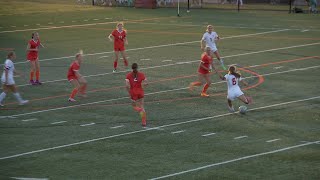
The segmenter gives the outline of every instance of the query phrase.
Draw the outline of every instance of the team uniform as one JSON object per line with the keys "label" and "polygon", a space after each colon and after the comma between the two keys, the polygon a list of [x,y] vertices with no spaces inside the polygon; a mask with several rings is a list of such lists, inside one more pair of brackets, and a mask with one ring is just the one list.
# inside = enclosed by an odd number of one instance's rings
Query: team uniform
{"label": "team uniform", "polygon": [[[38,59],[38,51],[32,51],[32,50],[28,52],[27,56],[27,60],[32,61],[34,61]],[[38,48],[40,45],[40,41],[39,39],[36,41],[32,39],[28,42],[30,49],[38,49]]]}
{"label": "team uniform", "polygon": [[77,70],[78,72],[80,68],[80,64],[76,63],[78,62],[73,62],[70,66],[68,70],[68,72],[67,77],[69,82],[73,80],[77,80],[78,79],[75,73]]}
{"label": "team uniform", "polygon": [[204,34],[202,38],[202,40],[206,42],[206,46],[211,47],[209,48],[213,51],[211,52],[216,52],[218,50],[216,46],[215,40],[218,38],[218,34],[215,32],[210,32],[212,33],[207,32],[205,33]]}
{"label": "team uniform", "polygon": [[[14,68],[15,70],[13,62],[9,59],[7,59],[4,64],[4,70],[6,70],[8,71],[8,77],[6,86],[7,85],[14,85],[15,83],[13,76],[14,76]],[[5,71],[4,71],[2,75],[1,80],[3,84],[6,82],[6,78]]]}
{"label": "team uniform", "polygon": [[[201,57],[201,61],[202,65],[203,65],[207,68],[211,70],[212,68],[211,64],[212,64],[213,59],[210,55],[209,57],[205,52]],[[209,71],[205,69],[201,66],[199,66],[198,73],[203,74],[207,74],[211,71]]]}
{"label": "team uniform", "polygon": [[239,86],[239,81],[243,80],[242,79],[240,76],[240,78],[236,78],[234,75],[230,74],[227,74],[224,76],[227,82],[228,88],[228,93],[227,98],[232,101],[239,97],[240,96],[244,94],[241,90]]}
{"label": "team uniform", "polygon": [[140,99],[144,98],[144,91],[142,87],[142,81],[146,80],[144,73],[138,72],[137,73],[136,77],[135,77],[133,72],[131,72],[127,74],[126,79],[130,84],[130,93],[129,91],[132,101],[136,101]]}
{"label": "team uniform", "polygon": [[111,33],[114,38],[114,51],[123,51],[125,50],[125,46],[124,43],[125,45],[126,32],[125,30],[119,31],[116,29],[111,32],[113,33]]}

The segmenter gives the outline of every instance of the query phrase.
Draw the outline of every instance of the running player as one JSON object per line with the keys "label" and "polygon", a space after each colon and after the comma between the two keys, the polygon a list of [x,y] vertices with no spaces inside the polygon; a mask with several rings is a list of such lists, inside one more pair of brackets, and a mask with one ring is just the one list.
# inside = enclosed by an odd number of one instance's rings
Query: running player
{"label": "running player", "polygon": [[[39,79],[40,79],[40,67],[38,55],[40,45],[41,47],[45,47],[40,43],[39,35],[37,32],[33,32],[32,34],[32,38],[28,43],[27,49],[28,53],[27,54],[27,59],[30,63],[31,67],[30,74],[30,84],[35,85],[40,85],[42,84]],[[34,73],[36,75],[36,79],[34,82],[33,76],[34,78]]]}
{"label": "running player", "polygon": [[13,94],[18,101],[20,105],[23,105],[29,102],[28,100],[23,100],[17,90],[13,76],[17,73],[14,67],[13,60],[17,59],[16,58],[16,56],[14,52],[10,52],[7,54],[7,58],[4,64],[4,71],[1,78],[2,85],[3,91],[0,95],[0,106],[4,106],[2,103],[6,96],[9,91],[13,92]]}
{"label": "running player", "polygon": [[124,63],[126,70],[128,66],[128,63],[125,51],[125,44],[128,45],[127,37],[127,33],[125,29],[123,28],[123,24],[124,23],[120,22],[118,23],[117,24],[116,29],[112,31],[112,32],[108,37],[111,42],[113,41],[114,43],[114,48],[115,58],[113,66],[114,68],[113,72],[116,72],[117,70],[119,56],[119,52],[121,53]]}
{"label": "running player", "polygon": [[132,66],[132,72],[128,73],[125,80],[126,82],[126,88],[130,96],[132,101],[132,105],[135,111],[139,112],[140,115],[142,120],[142,126],[145,127],[146,125],[146,113],[144,107],[144,93],[143,86],[149,85],[143,72],[138,72],[138,67],[137,63],[133,63]]}
{"label": "running player", "polygon": [[77,101],[74,98],[78,92],[79,90],[80,92],[79,96],[84,97],[88,96],[86,94],[87,82],[84,78],[79,72],[81,63],[82,63],[82,53],[77,53],[75,57],[75,59],[72,63],[69,68],[67,77],[69,82],[73,85],[74,89],[73,88],[72,92],[69,97],[68,101],[73,102]]}
{"label": "running player", "polygon": [[220,62],[221,65],[224,70],[226,70],[226,67],[224,65],[223,60],[220,56],[219,52],[216,46],[216,41],[220,40],[220,38],[216,32],[214,31],[213,30],[213,26],[208,24],[206,32],[204,33],[200,43],[201,45],[201,50],[204,51],[206,50],[204,48],[208,46],[210,47],[212,52],[214,53],[216,57]]}
{"label": "running player", "polygon": [[209,97],[209,94],[207,94],[207,90],[209,87],[211,83],[211,77],[210,75],[213,68],[216,72],[216,69],[213,63],[212,52],[210,47],[206,47],[205,50],[205,52],[201,55],[201,59],[198,70],[198,74],[199,80],[191,83],[190,84],[189,88],[192,92],[195,85],[196,86],[200,86],[203,84],[203,80],[207,81],[206,82],[206,83],[203,87],[201,94],[201,96],[205,97]]}
{"label": "running player", "polygon": [[239,99],[246,104],[251,104],[252,102],[252,98],[244,95],[239,86],[239,81],[240,81],[247,86],[248,86],[248,83],[242,79],[240,74],[236,72],[236,67],[234,66],[230,66],[228,70],[230,72],[224,76],[223,76],[219,73],[218,73],[221,79],[227,81],[228,89],[227,102],[228,100],[228,107],[230,112],[234,112],[235,111],[233,105],[232,106],[232,101],[233,101],[237,98]]}

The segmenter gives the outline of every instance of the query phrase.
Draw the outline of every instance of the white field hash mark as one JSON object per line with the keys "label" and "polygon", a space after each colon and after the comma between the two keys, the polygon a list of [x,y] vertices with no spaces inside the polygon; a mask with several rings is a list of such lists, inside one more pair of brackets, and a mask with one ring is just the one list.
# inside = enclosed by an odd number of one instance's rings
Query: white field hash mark
{"label": "white field hash mark", "polygon": [[319,143],[320,141],[313,141],[315,142],[310,142],[302,144],[300,144],[283,148],[271,151],[255,154],[238,158],[220,162],[219,163],[215,163],[199,167],[192,169],[187,170],[163,176],[152,178],[151,179],[151,180],[155,180],[167,178],[184,174],[201,170],[214,167],[239,161],[249,159],[267,155],[287,151],[289,150],[298,148],[315,144]]}
{"label": "white field hash mark", "polygon": [[68,121],[57,121],[59,122],[55,122],[49,123],[53,125],[56,124],[61,124],[66,122]]}
{"label": "white field hash mark", "polygon": [[268,143],[278,141],[281,139],[273,139],[271,140],[265,141]]}
{"label": "white field hash mark", "polygon": [[96,124],[94,123],[87,123],[89,124],[85,124],[79,125],[83,127],[86,126],[90,126]]}
{"label": "white field hash mark", "polygon": [[[57,108],[43,110],[30,112],[21,114],[10,115],[6,116],[0,116],[0,118],[13,118],[28,115],[46,112],[61,110],[66,109],[73,108],[90,105],[103,103],[106,102],[110,102],[118,100],[127,99],[129,98],[127,97],[122,97],[118,98],[110,99],[98,101],[87,103],[69,106],[65,106]],[[296,69],[294,69],[286,71],[272,73],[260,75],[263,76],[267,76],[277,74],[281,74],[291,72],[307,70],[317,68],[319,68],[320,66],[311,66],[311,67]],[[181,88],[175,89],[161,91],[149,93],[146,93],[145,96],[153,95],[154,94],[158,94],[176,91],[187,89],[189,87],[185,87]],[[213,84],[226,83],[223,81],[219,81],[221,82],[219,82]],[[246,79],[251,78],[257,76],[252,76],[250,77],[243,78]],[[250,110],[251,109],[247,110],[250,111]]]}
{"label": "white field hash mark", "polygon": [[238,136],[240,137],[236,137],[233,139],[237,140],[238,139],[247,138],[249,136]]}
{"label": "white field hash mark", "polygon": [[177,134],[185,132],[185,130],[181,130],[179,131],[171,132],[171,134]]}
{"label": "white field hash mark", "polygon": [[[154,130],[158,130],[159,128],[163,128],[168,127],[197,122],[203,121],[210,120],[226,116],[233,115],[233,113],[226,113],[224,114],[223,114],[212,116],[201,118],[185,121],[169,124],[156,127],[152,128],[149,128],[141,130],[128,132],[127,133],[117,134],[109,136],[81,141],[69,144],[66,144],[58,146],[41,149],[22,153],[8,156],[0,157],[0,160],[10,159],[14,158],[28,155],[47,151],[58,149],[85,144],[98,141],[120,137],[128,135],[136,134],[148,131]],[[249,110],[252,111],[264,109],[268,109],[266,108],[281,106],[296,103],[313,100],[318,99],[320,98],[320,96],[316,96],[312,97],[298,100],[290,101],[285,102],[266,106],[259,107],[251,109]]]}
{"label": "white field hash mark", "polygon": [[205,137],[217,134],[215,133],[208,133],[210,134],[205,134],[201,136],[203,137]]}
{"label": "white field hash mark", "polygon": [[24,122],[26,122],[38,120],[37,118],[33,118],[29,119],[21,120]]}
{"label": "white field hash mark", "polygon": [[110,129],[115,129],[124,127],[124,125],[120,125],[118,126],[110,127]]}

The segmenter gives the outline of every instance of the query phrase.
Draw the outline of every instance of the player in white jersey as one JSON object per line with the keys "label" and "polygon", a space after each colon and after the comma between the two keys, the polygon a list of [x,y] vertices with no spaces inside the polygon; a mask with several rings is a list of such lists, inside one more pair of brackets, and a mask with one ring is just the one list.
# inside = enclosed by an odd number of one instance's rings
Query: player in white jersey
{"label": "player in white jersey", "polygon": [[2,102],[6,96],[6,95],[9,91],[13,92],[14,95],[18,101],[20,105],[24,105],[24,104],[28,103],[28,100],[23,100],[20,95],[17,91],[17,89],[15,85],[15,82],[13,77],[16,72],[14,67],[13,60],[16,59],[16,56],[14,52],[9,52],[7,56],[7,58],[4,64],[4,71],[1,78],[2,85],[3,91],[0,95],[0,106],[3,106]]}
{"label": "player in white jersey", "polygon": [[213,26],[208,24],[206,32],[204,33],[200,43],[201,45],[201,50],[204,51],[206,46],[210,47],[212,51],[220,62],[223,69],[226,70],[226,67],[224,65],[223,60],[220,56],[219,52],[216,46],[216,41],[220,40],[220,38],[218,34],[214,31],[213,30]]}
{"label": "player in white jersey", "polygon": [[239,81],[240,81],[247,86],[249,84],[242,79],[240,74],[236,72],[236,67],[234,66],[230,66],[228,70],[230,72],[224,76],[223,76],[219,73],[220,78],[223,80],[227,81],[228,89],[227,102],[228,100],[228,107],[230,112],[234,112],[235,111],[233,105],[232,106],[232,101],[233,101],[237,98],[239,99],[246,104],[250,104],[252,102],[252,98],[244,95],[239,86]]}

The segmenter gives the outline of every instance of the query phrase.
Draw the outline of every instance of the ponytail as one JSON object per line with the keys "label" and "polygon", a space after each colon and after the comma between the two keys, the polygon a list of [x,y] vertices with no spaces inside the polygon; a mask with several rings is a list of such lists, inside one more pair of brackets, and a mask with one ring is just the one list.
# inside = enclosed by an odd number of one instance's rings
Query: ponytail
{"label": "ponytail", "polygon": [[242,76],[240,74],[236,72],[236,67],[234,66],[230,66],[229,69],[229,74],[231,74],[235,76],[236,78],[240,78]]}

